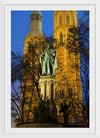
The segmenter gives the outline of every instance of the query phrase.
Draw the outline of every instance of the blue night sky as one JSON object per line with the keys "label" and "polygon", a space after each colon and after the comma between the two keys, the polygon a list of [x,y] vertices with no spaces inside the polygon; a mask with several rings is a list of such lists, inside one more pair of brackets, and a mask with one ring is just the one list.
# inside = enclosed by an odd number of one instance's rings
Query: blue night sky
{"label": "blue night sky", "polygon": [[[17,52],[21,52],[23,55],[24,44],[24,40],[26,36],[29,31],[30,27],[30,16],[32,11],[11,11],[11,50],[16,53]],[[42,15],[42,31],[45,35],[46,36],[54,35],[53,34],[53,17],[54,11],[41,11]],[[83,13],[83,11],[77,11],[78,15],[78,19],[82,17]]]}

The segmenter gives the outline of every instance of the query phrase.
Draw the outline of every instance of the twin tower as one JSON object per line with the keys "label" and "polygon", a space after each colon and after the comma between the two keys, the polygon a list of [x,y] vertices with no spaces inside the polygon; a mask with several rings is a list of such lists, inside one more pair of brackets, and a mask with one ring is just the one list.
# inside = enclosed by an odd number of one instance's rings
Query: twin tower
{"label": "twin tower", "polygon": [[[80,59],[79,52],[76,56],[74,52],[73,54],[67,47],[67,49],[63,46],[61,46],[57,48],[57,55],[58,67],[56,71],[56,76],[57,82],[55,90],[55,95],[57,111],[58,121],[60,120],[63,121],[60,119],[63,114],[62,114],[58,111],[60,110],[59,106],[59,103],[66,99],[67,104],[70,106],[71,112],[70,116],[69,117],[69,123],[72,124],[74,123],[76,118],[77,114],[80,115],[82,104],[82,90],[80,72]],[[59,43],[67,44],[67,40],[69,33],[69,28],[77,27],[78,26],[77,19],[77,12],[75,11],[55,11],[53,16],[54,18],[53,23],[54,21],[54,38],[57,39],[58,43]],[[41,38],[39,39],[45,38],[44,34],[42,32],[42,15],[40,11],[32,11],[30,18],[30,30],[25,39],[24,44],[24,56],[28,51],[28,42],[37,38]],[[35,102],[35,97],[38,97],[38,93],[37,95],[36,92],[34,92],[33,97],[33,99],[31,103],[31,107],[28,106],[28,104],[24,105],[25,116],[27,117],[27,110],[29,114],[29,116],[32,120],[33,117],[32,112],[31,112],[34,106]],[[25,97],[30,97],[30,92],[27,91]],[[78,102],[79,102],[80,106],[79,110],[78,107],[74,104]],[[78,64],[79,68],[77,71],[76,66],[75,68],[76,64]],[[28,86],[30,83],[30,79],[27,83]],[[31,109],[29,112],[29,108]]]}

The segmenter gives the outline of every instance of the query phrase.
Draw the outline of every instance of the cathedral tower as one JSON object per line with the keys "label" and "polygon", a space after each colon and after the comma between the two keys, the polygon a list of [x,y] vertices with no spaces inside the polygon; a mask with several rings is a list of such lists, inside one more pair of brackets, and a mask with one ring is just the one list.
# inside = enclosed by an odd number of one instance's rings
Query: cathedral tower
{"label": "cathedral tower", "polygon": [[32,11],[30,18],[30,30],[28,34],[27,33],[27,37],[32,36],[43,36],[42,29],[42,15],[40,11]]}
{"label": "cathedral tower", "polygon": [[30,16],[30,29],[26,37],[25,36],[24,45],[24,53],[23,57],[24,57],[23,61],[25,65],[24,67],[23,65],[23,77],[22,84],[21,101],[21,115],[23,119],[23,122],[26,122],[33,121],[33,110],[34,106],[38,100],[39,95],[40,91],[38,85],[39,74],[37,73],[41,71],[39,70],[36,67],[39,66],[39,54],[41,54],[41,45],[42,44],[38,43],[44,40],[44,34],[42,32],[42,15],[40,11],[32,11],[31,15]]}
{"label": "cathedral tower", "polygon": [[[54,14],[54,37],[60,45],[61,46],[57,48],[58,70],[57,68],[56,75],[57,80],[56,93],[56,98],[58,101],[58,103],[65,99],[67,99],[67,103],[70,107],[71,111],[71,115],[68,117],[70,118],[69,121],[71,124],[74,123],[75,123],[75,117],[77,113],[80,117],[80,113],[82,110],[82,90],[80,72],[80,59],[79,52],[77,55],[73,52],[71,52],[69,48],[65,48],[65,47],[67,44],[67,39],[69,35],[69,29],[72,28],[77,27],[78,23],[77,22],[77,12],[75,11],[55,11]],[[75,103],[79,103],[77,104],[81,106],[80,107],[79,109],[75,104]],[[58,108],[58,113],[59,117],[61,115],[59,112],[59,106]],[[78,65],[79,67],[78,69],[76,69],[76,65]],[[73,102],[74,101],[76,102]]]}
{"label": "cathedral tower", "polygon": [[40,38],[44,36],[44,34],[42,32],[42,15],[40,11],[32,11],[31,15],[30,16],[30,29],[26,37],[25,36],[24,47],[24,54],[26,54],[27,50],[27,44],[30,40],[34,39],[34,37]]}
{"label": "cathedral tower", "polygon": [[55,11],[54,14],[54,38],[58,39],[59,42],[65,42],[66,38],[67,40],[68,34],[68,29],[74,26],[77,27],[77,12],[75,11]]}

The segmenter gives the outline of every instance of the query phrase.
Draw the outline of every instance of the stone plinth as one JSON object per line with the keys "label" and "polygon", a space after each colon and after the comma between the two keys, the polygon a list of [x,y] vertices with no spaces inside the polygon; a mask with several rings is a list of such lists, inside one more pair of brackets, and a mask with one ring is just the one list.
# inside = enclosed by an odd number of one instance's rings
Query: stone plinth
{"label": "stone plinth", "polygon": [[41,92],[42,100],[43,100],[47,97],[50,102],[49,101],[48,107],[49,111],[48,112],[49,120],[51,121],[55,121],[56,123],[57,119],[57,111],[55,101],[54,103],[55,97],[55,92],[56,78],[55,77],[43,76],[42,76],[39,81],[39,83],[41,88]]}
{"label": "stone plinth", "polygon": [[48,100],[50,100],[50,102],[53,102],[55,98],[55,90],[56,78],[55,77],[43,76],[42,76],[39,81],[40,87],[41,87],[41,91],[42,99],[45,99],[43,98],[48,97]]}

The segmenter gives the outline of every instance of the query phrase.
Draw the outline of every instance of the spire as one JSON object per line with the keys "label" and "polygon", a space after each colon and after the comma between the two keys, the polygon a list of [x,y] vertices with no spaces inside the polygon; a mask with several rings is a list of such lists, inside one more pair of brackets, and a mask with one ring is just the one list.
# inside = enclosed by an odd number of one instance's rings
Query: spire
{"label": "spire", "polygon": [[31,15],[36,14],[41,15],[42,17],[41,11],[32,11]]}
{"label": "spire", "polygon": [[30,16],[30,30],[28,34],[27,33],[27,37],[32,36],[43,36],[42,29],[42,15],[40,11],[32,11],[31,15]]}

